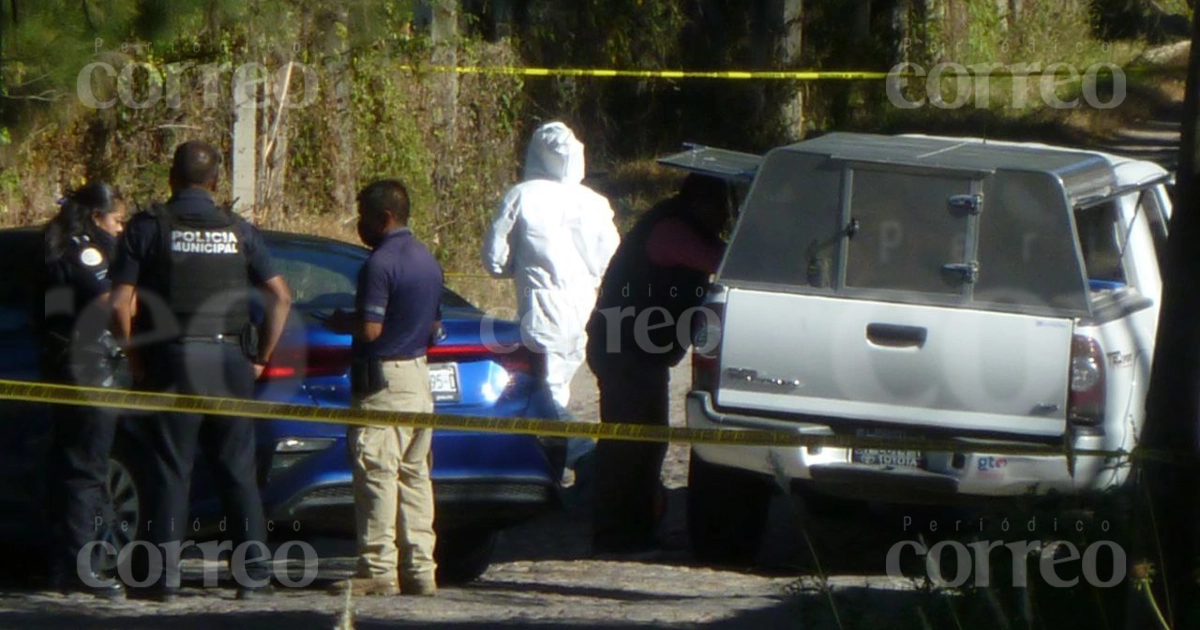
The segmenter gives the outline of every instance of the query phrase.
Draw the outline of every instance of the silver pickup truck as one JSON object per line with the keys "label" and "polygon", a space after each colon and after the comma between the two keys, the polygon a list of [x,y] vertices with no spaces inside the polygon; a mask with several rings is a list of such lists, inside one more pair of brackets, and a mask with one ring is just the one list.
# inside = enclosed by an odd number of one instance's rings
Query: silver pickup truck
{"label": "silver pickup truck", "polygon": [[770,494],[770,477],[791,479],[809,491],[846,498],[900,502],[956,503],[965,497],[1091,492],[1123,485],[1130,470],[1126,457],[1007,456],[978,451],[972,440],[1075,445],[1078,449],[1130,450],[1140,436],[1160,301],[1160,271],[1171,207],[1165,170],[1153,163],[1058,147],[963,138],[835,133],[770,151],[762,158],[702,147],[663,159],[666,164],[750,183],[732,238],[704,308],[693,323],[693,386],[686,402],[689,428],[772,429],[812,434],[950,440],[962,445],[952,453],[891,449],[791,448],[694,445],[688,486],[690,534],[698,557],[724,560],[753,550]]}

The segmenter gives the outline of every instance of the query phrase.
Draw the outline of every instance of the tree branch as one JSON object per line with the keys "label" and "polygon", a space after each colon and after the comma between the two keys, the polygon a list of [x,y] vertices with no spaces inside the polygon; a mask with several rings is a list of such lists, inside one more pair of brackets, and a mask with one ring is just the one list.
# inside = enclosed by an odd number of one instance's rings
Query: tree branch
{"label": "tree branch", "polygon": [[63,99],[63,93],[53,90],[47,90],[39,94],[22,95],[0,94],[0,98],[15,101],[32,101],[53,102]]}

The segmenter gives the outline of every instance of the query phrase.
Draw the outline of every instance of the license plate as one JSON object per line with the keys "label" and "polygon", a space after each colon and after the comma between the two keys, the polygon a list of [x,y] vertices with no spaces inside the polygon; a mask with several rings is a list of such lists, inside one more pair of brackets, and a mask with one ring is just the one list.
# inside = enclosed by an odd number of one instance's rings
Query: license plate
{"label": "license plate", "polygon": [[[853,462],[869,465],[910,468],[923,468],[925,464],[924,452],[914,450],[870,449],[853,449],[851,455]],[[885,439],[889,438],[905,440],[919,439],[918,437],[898,431],[890,430],[859,430],[856,434],[860,437],[868,437],[874,439]]]}
{"label": "license plate", "polygon": [[429,365],[429,374],[431,391],[435,402],[451,402],[458,401],[460,396],[459,388],[458,369],[456,363],[439,363]]}

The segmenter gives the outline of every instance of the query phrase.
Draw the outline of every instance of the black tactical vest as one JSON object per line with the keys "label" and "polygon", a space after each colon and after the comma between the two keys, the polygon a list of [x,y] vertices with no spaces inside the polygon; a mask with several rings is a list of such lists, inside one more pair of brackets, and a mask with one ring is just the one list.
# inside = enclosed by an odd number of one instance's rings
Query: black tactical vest
{"label": "black tactical vest", "polygon": [[236,227],[236,217],[227,211],[215,212],[211,218],[184,220],[166,206],[158,209],[157,215],[159,223],[163,297],[179,324],[182,336],[210,336],[220,334],[240,334],[249,320],[248,291],[248,262]]}
{"label": "black tactical vest", "polygon": [[[696,227],[703,233],[677,197],[655,205],[626,235],[608,267],[597,301],[596,309],[588,323],[588,359],[590,363],[614,365],[628,362],[661,365],[675,365],[684,357],[690,344],[680,343],[680,333],[682,329],[684,341],[690,342],[690,322],[678,323],[689,309],[699,306],[707,294],[709,273],[681,267],[665,267],[651,264],[647,248],[648,240],[655,227],[665,219],[676,218]],[[633,308],[630,315],[620,318],[619,339],[610,340],[609,319],[617,317],[602,311]],[[639,336],[644,336],[656,348],[670,347],[666,352],[655,352],[639,343]],[[651,309],[664,309],[670,316],[671,326],[656,326],[669,321],[661,310],[642,315]],[[610,351],[610,345],[619,348],[619,355]]]}

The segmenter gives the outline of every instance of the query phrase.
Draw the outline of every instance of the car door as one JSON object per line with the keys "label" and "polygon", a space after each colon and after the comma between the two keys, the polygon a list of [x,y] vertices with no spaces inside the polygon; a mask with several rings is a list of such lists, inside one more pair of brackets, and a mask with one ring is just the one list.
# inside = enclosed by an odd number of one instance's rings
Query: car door
{"label": "car door", "polygon": [[[1037,211],[1054,192],[1052,180],[1017,176],[1022,186],[996,186],[996,173],[929,171],[892,165],[852,164],[805,153],[773,152],[760,169],[717,281],[728,289],[721,340],[721,378],[714,402],[721,408],[800,419],[820,419],[841,430],[899,427],[929,432],[1002,434],[1040,439],[1061,436],[1065,429],[1074,308],[1087,310],[1071,233],[1069,212]],[[1041,275],[1030,282],[1026,275],[1035,270]]]}

